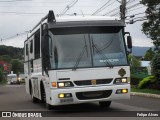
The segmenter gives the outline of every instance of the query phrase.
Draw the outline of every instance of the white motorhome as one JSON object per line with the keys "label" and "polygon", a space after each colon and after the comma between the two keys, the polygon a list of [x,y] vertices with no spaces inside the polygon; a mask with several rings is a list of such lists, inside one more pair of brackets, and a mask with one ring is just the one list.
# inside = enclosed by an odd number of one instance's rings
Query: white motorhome
{"label": "white motorhome", "polygon": [[17,80],[17,75],[15,74],[8,74],[7,76],[7,80],[9,84],[18,84],[19,82],[18,78]]}
{"label": "white motorhome", "polygon": [[[102,16],[77,16],[59,17],[55,17],[53,11],[49,11],[48,15],[41,19],[41,20],[30,32],[27,39],[24,43],[25,53],[25,61],[24,65],[26,88],[27,93],[31,95],[33,102],[44,101],[49,109],[53,106],[62,105],[84,103],[93,102],[97,101],[101,106],[110,107],[111,101],[121,99],[130,99],[130,69],[129,64],[127,58],[127,49],[124,35],[129,33],[124,31],[125,25],[123,21],[117,19],[117,18]],[[128,48],[132,48],[130,34],[127,38]]]}

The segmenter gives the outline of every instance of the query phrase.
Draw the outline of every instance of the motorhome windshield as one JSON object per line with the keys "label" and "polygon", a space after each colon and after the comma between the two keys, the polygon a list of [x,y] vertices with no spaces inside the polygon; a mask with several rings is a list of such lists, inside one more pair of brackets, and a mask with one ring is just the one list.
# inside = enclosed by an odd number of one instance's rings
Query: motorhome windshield
{"label": "motorhome windshield", "polygon": [[86,28],[58,28],[52,29],[49,31],[50,41],[49,39],[50,44],[49,46],[50,56],[51,54],[50,59],[51,69],[67,69],[71,68],[72,69],[76,67],[77,68],[83,68],[102,67],[106,67],[127,65],[127,61],[124,43],[124,39],[122,33],[122,27],[91,27],[93,28],[90,27]]}

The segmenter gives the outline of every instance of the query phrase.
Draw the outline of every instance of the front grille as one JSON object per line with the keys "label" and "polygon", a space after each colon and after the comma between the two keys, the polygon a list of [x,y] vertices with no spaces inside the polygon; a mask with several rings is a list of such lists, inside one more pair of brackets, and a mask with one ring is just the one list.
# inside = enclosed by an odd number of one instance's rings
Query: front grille
{"label": "front grille", "polygon": [[106,98],[110,96],[112,92],[112,90],[106,90],[102,91],[92,91],[82,92],[78,92],[76,93],[76,97],[80,100],[84,100],[93,99],[97,99]]}
{"label": "front grille", "polygon": [[[83,80],[81,81],[74,81],[74,83],[78,86],[91,85],[92,85],[92,81],[91,83],[92,80]],[[100,79],[96,80],[96,85],[103,84],[107,84],[112,83],[110,82],[114,79]]]}

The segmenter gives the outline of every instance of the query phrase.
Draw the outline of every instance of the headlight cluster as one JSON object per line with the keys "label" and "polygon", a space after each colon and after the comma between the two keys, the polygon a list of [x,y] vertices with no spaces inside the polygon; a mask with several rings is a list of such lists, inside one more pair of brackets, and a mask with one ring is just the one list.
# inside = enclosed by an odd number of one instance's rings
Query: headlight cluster
{"label": "headlight cluster", "polygon": [[129,83],[130,82],[126,79],[128,78],[117,78],[114,80],[114,84]]}
{"label": "headlight cluster", "polygon": [[18,81],[21,81],[21,78],[19,76]]}
{"label": "headlight cluster", "polygon": [[117,89],[116,92],[116,94],[123,94],[128,93],[128,89]]}
{"label": "headlight cluster", "polygon": [[73,87],[74,86],[72,82],[68,81],[64,82],[59,82],[57,83],[59,88],[66,87]]}
{"label": "headlight cluster", "polygon": [[68,98],[72,97],[72,94],[70,93],[60,93],[59,95],[58,93],[58,98]]}

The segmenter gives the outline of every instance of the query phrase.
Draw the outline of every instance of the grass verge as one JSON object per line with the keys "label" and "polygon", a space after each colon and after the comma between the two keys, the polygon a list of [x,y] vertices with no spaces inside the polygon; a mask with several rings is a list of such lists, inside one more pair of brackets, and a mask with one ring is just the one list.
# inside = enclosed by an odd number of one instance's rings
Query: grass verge
{"label": "grass verge", "polygon": [[147,93],[156,94],[160,95],[160,90],[148,89],[141,89],[135,88],[131,88],[131,92],[136,92]]}
{"label": "grass verge", "polygon": [[6,85],[7,83],[7,81],[1,81],[0,83],[0,87],[2,85]]}

